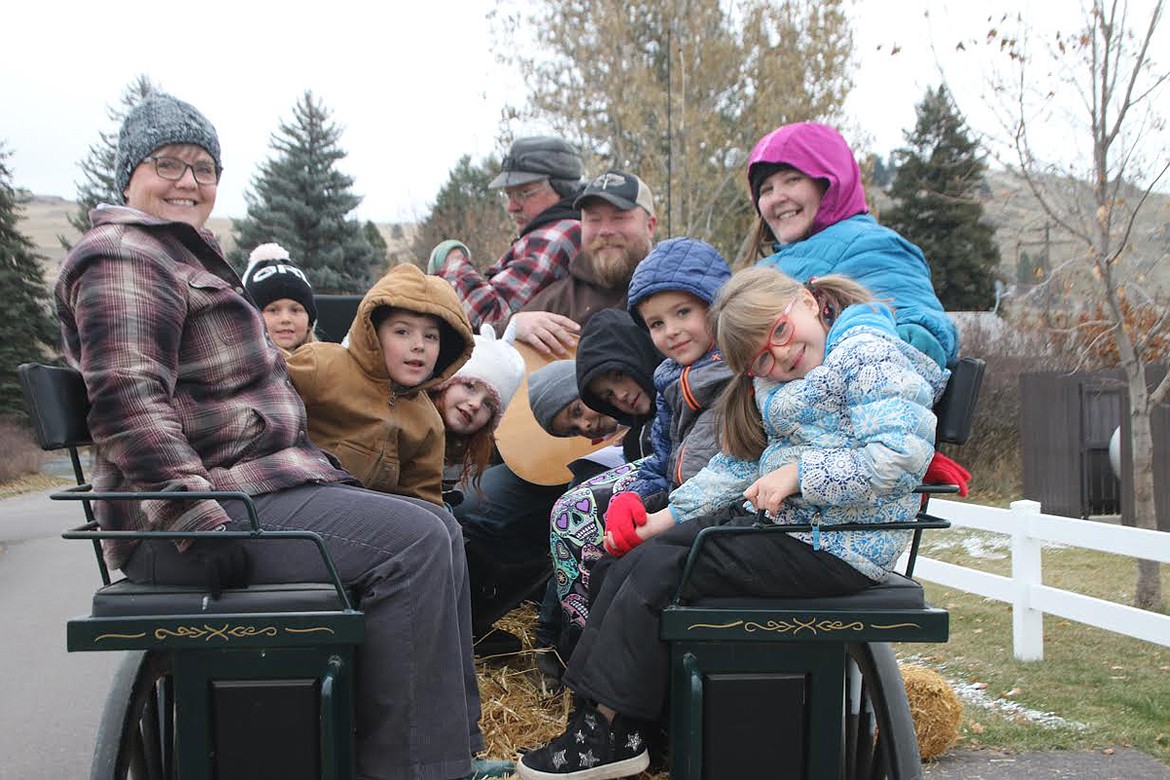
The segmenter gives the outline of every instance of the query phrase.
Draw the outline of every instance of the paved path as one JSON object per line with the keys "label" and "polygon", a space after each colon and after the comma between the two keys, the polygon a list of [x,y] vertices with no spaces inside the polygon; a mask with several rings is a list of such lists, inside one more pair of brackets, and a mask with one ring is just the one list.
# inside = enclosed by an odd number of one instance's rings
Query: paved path
{"label": "paved path", "polygon": [[79,505],[48,500],[46,491],[0,500],[0,726],[0,780],[71,780],[88,777],[96,730],[109,681],[122,653],[66,653],[65,626],[67,619],[88,612],[89,601],[100,580],[90,544],[60,539],[60,531],[82,523]]}
{"label": "paved path", "polygon": [[923,776],[928,780],[1018,780],[1022,778],[1047,778],[1098,780],[1170,780],[1170,768],[1134,748],[1115,747],[1108,750],[1086,751],[1052,751],[1011,754],[993,750],[981,750],[953,751],[943,755],[938,761],[925,767]]}

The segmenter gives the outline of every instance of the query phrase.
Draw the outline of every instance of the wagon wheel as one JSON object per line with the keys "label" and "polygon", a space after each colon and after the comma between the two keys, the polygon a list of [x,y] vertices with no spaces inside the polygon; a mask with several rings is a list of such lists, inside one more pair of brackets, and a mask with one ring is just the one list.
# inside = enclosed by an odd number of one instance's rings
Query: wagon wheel
{"label": "wagon wheel", "polygon": [[848,668],[846,679],[845,726],[845,777],[849,780],[908,780],[921,777],[921,763],[914,726],[903,682],[892,648],[887,643],[847,644]]}
{"label": "wagon wheel", "polygon": [[128,654],[115,675],[99,727],[90,780],[172,780],[176,779],[173,683],[170,655],[150,652],[134,652]]}

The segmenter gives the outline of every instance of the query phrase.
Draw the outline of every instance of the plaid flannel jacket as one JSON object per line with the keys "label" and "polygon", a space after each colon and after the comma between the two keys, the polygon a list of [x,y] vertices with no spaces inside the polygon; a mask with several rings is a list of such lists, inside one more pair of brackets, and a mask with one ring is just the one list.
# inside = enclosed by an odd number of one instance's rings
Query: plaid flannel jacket
{"label": "plaid flannel jacket", "polygon": [[[89,427],[98,449],[93,481],[97,491],[232,490],[256,495],[310,482],[324,483],[353,480],[307,440],[306,410],[288,378],[280,352],[266,339],[262,316],[245,295],[240,279],[226,263],[212,234],[187,225],[162,221],[131,208],[103,206],[90,213],[94,226],[68,254],[55,287],[55,298],[67,360],[82,372],[91,404]],[[217,501],[100,502],[97,515],[102,527],[123,530],[209,530],[228,520]],[[106,544],[105,555],[110,566],[120,568],[129,556],[133,542]]]}
{"label": "plaid flannel jacket", "polygon": [[440,271],[440,276],[452,284],[458,294],[475,332],[484,324],[490,324],[501,334],[513,313],[517,312],[539,291],[552,282],[567,275],[570,262],[579,252],[581,239],[580,222],[576,219],[561,219],[538,228],[518,238],[504,254],[482,274],[466,259],[451,259]]}

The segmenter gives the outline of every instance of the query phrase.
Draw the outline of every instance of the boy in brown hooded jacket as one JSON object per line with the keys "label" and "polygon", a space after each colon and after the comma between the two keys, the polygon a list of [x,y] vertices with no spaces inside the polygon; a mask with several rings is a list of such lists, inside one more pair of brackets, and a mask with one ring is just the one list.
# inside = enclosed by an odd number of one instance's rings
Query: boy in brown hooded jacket
{"label": "boy in brown hooded jacket", "polygon": [[370,489],[422,499],[442,506],[441,485],[445,443],[443,422],[426,390],[450,378],[470,357],[474,341],[470,324],[452,287],[441,278],[426,275],[413,265],[403,264],[393,268],[364,295],[348,334],[346,346],[330,343],[307,343],[287,357],[288,371],[307,408],[310,440],[339,459],[343,467]]}

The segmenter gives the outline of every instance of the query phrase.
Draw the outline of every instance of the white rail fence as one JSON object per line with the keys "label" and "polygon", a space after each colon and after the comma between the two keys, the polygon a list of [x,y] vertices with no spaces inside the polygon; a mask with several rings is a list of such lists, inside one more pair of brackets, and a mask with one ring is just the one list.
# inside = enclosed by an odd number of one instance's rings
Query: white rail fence
{"label": "white rail fence", "polygon": [[1048,542],[1166,563],[1170,563],[1170,533],[1118,526],[1040,513],[1040,503],[1028,500],[1014,501],[1008,510],[958,502],[933,499],[930,504],[931,514],[950,520],[952,525],[1011,536],[1011,577],[1001,576],[920,556],[916,562],[915,578],[1005,602],[1013,606],[1013,650],[1017,660],[1034,661],[1043,660],[1043,613],[1051,614],[1135,638],[1170,647],[1170,616],[1155,613],[1043,585],[1041,559],[1042,544]]}

